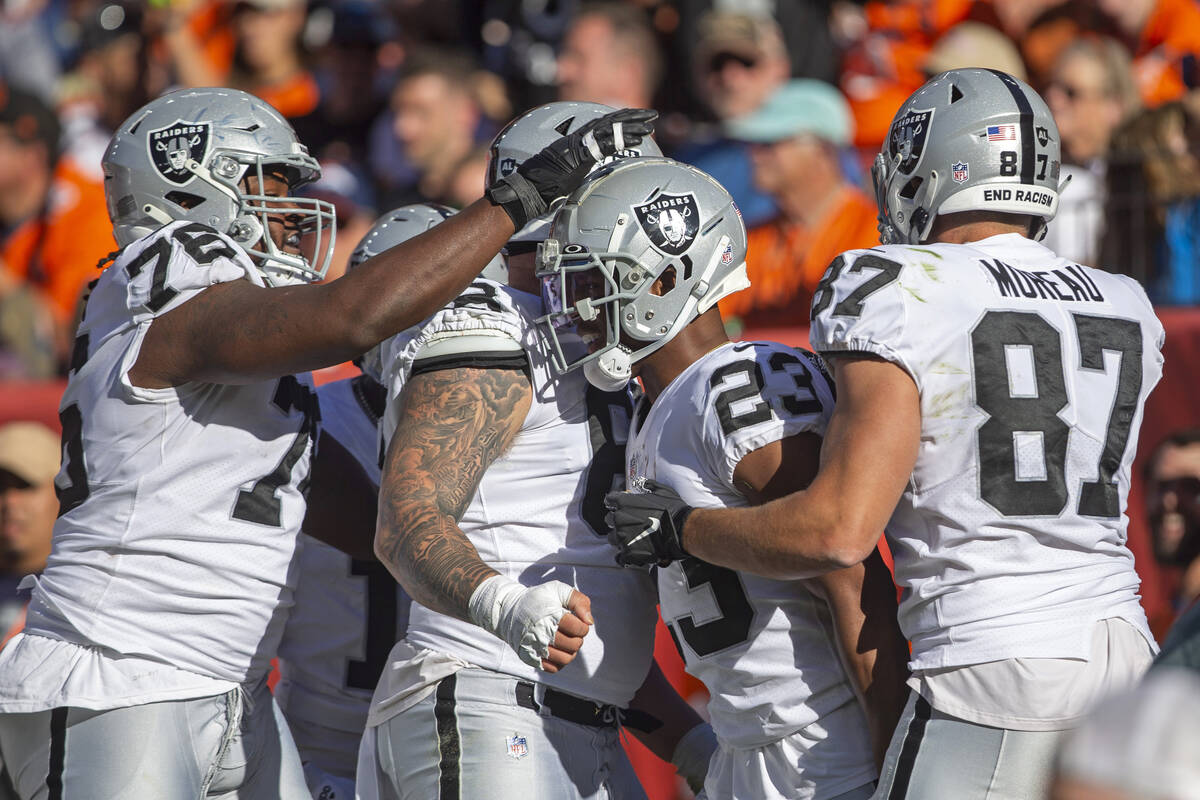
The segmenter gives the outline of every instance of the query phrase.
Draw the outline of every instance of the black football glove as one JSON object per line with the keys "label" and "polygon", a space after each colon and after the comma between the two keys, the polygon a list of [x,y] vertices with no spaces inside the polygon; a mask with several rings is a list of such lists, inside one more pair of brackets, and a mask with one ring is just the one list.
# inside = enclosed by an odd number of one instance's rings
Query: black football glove
{"label": "black football glove", "polygon": [[577,188],[598,162],[622,150],[638,146],[643,138],[652,134],[657,111],[645,109],[622,109],[595,119],[569,135],[560,138],[526,160],[512,173],[497,180],[484,194],[491,203],[503,207],[519,231],[531,220],[546,214],[552,202],[568,195]]}
{"label": "black football glove", "polygon": [[607,540],[618,549],[616,560],[620,566],[635,568],[648,568],[689,557],[681,545],[681,537],[686,520],[694,509],[685,503],[674,490],[653,480],[646,480],[644,493],[612,492],[605,497],[605,504],[609,511],[606,520],[610,529]]}

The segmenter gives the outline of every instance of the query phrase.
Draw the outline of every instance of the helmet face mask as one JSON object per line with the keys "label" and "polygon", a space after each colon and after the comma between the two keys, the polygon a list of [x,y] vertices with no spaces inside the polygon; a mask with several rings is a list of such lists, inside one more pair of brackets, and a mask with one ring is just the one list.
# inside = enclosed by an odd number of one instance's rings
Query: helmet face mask
{"label": "helmet face mask", "polygon": [[550,344],[553,361],[561,373],[581,367],[592,384],[607,391],[623,385],[632,376],[632,364],[655,352],[722,297],[749,285],[745,268],[746,235],[742,219],[726,190],[704,172],[668,159],[637,157],[608,166],[577,191],[555,215],[550,236],[539,248],[537,275],[542,278],[545,315],[538,321]]}
{"label": "helmet face mask", "polygon": [[[320,177],[320,166],[297,139],[289,123],[265,102],[237,90],[215,88],[179,90],[157,98],[129,117],[116,131],[103,157],[106,199],[117,242],[123,247],[171,222],[185,220],[202,223],[230,237],[248,254],[269,286],[321,280],[329,267],[335,236],[335,210],[330,202],[292,195],[296,188]],[[288,194],[276,197],[265,192],[266,179],[281,172],[287,176]],[[272,224],[278,229],[281,222],[291,242],[280,247],[270,235]]]}
{"label": "helmet face mask", "polygon": [[881,152],[877,155],[872,170],[879,216],[880,240],[885,244],[916,244],[926,241],[938,215],[968,211],[985,211],[1031,216],[1035,222],[1031,233],[1034,239],[1043,238],[1047,224],[1056,214],[1060,193],[1066,183],[1060,183],[1060,142],[1057,128],[1047,105],[1029,86],[1005,73],[983,69],[961,69],[939,74],[908,98],[896,114]]}

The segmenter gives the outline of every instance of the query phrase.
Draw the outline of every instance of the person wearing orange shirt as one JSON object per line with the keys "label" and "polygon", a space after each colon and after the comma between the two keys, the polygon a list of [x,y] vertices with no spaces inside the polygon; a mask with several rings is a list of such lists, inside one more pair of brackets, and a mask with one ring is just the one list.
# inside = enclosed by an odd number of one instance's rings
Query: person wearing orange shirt
{"label": "person wearing orange shirt", "polygon": [[1113,19],[1128,38],[1136,43],[1134,50],[1134,74],[1144,102],[1148,107],[1154,107],[1179,98],[1200,83],[1200,75],[1195,74],[1200,53],[1200,4],[1193,0],[1100,0],[1099,7]]}
{"label": "person wearing orange shirt", "polygon": [[746,326],[806,325],[813,292],[830,262],[844,250],[878,245],[875,203],[848,180],[842,168],[840,153],[853,139],[853,121],[846,100],[836,88],[819,81],[798,78],[782,85],[757,112],[728,123],[730,137],[749,143],[755,185],[774,198],[780,210],[777,218],[749,230],[747,258],[751,288],[720,301],[721,315],[728,321],[738,317]]}

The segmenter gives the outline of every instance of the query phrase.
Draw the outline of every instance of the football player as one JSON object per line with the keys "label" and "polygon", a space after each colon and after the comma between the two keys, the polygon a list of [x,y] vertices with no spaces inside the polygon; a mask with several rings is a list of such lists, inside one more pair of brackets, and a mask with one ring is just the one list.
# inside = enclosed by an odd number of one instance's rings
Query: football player
{"label": "football player", "polygon": [[[421,327],[382,344],[382,382],[389,393],[383,428],[388,445],[381,486],[376,551],[413,599],[406,638],[394,648],[372,703],[357,778],[360,797],[644,798],[618,737],[623,725],[693,782],[701,781],[712,744],[711,731],[652,666],[654,603],[648,576],[615,568],[605,538],[603,496],[621,481],[631,399],[628,392],[590,389],[578,374],[556,381],[534,320],[542,311],[529,240],[540,237],[537,231],[524,231],[507,247],[508,286],[482,278]],[[559,134],[577,130],[609,109],[589,103],[556,103],[530,111],[502,131],[493,143],[488,181],[494,183]]]}
{"label": "football player", "polygon": [[[771,342],[729,343],[716,302],[747,285],[745,227],[729,193],[705,172],[665,159],[637,159],[609,167],[578,190],[556,215],[538,267],[552,305],[543,321],[561,370],[570,376],[578,366],[593,384],[612,387],[637,374],[645,387],[626,449],[626,477],[632,491],[660,482],[674,487],[689,504],[700,507],[734,507],[765,502],[805,487],[816,471],[823,435],[834,405],[834,389],[817,356]],[[867,717],[856,693],[867,700],[880,758],[903,706],[907,648],[895,622],[896,596],[887,568],[876,553],[869,561],[807,581],[767,579],[685,556],[657,570],[658,598],[663,616],[691,673],[710,690],[709,712],[721,747],[710,763],[704,793],[709,800],[784,798],[868,798],[877,779]],[[575,335],[588,342],[588,351],[570,355]]]}
{"label": "football player", "polygon": [[[280,678],[274,693],[296,742],[310,792],[315,800],[353,797],[357,753],[372,694],[392,646],[404,635],[410,601],[383,565],[375,559],[357,559],[302,532],[294,563],[295,576],[292,606],[278,648]],[[377,375],[378,346],[355,361],[371,363],[361,375],[323,385],[316,390],[322,414],[322,436],[334,439],[352,456],[375,492],[380,480],[380,430],[386,392],[373,375]],[[351,271],[372,257],[423,232],[455,214],[453,208],[427,203],[402,206],[381,216],[359,242],[350,256],[348,267]],[[345,507],[346,483],[360,477],[354,472],[331,487],[323,487],[336,499],[339,512]],[[499,255],[482,272],[486,275],[503,275]]]}
{"label": "football player", "polygon": [[[265,682],[291,596],[290,563],[302,519],[319,414],[309,377],[290,374],[348,359],[429,314],[475,276],[514,231],[579,182],[596,161],[647,132],[653,112],[628,112],[593,122],[524,163],[460,216],[363,264],[345,279],[311,287],[329,265],[334,209],[326,202],[294,196],[294,189],[319,175],[319,168],[282,117],[261,100],[235,90],[206,88],[176,91],[153,100],[119,127],[103,157],[109,211],[121,250],[95,284],[75,342],[69,380],[60,406],[65,460],[56,482],[61,503],[50,560],[34,586],[25,632],[0,653],[0,752],[21,798],[303,797],[307,792],[294,746]],[[317,464],[338,462],[346,451],[332,441]],[[371,511],[370,501],[347,503],[347,515]]]}
{"label": "football player", "polygon": [[847,252],[832,263],[813,299],[811,341],[833,364],[839,398],[822,449],[820,470],[808,489],[754,509],[695,510],[668,493],[614,496],[616,533],[632,561],[693,555],[725,566],[777,577],[847,566],[867,557],[885,525],[902,594],[899,625],[912,644],[910,698],[889,749],[877,798],[1045,797],[1056,742],[1104,693],[1129,685],[1144,671],[1156,650],[1138,596],[1139,581],[1126,540],[1129,473],[1146,398],[1161,376],[1163,330],[1140,285],[1130,278],[1071,263],[1038,244],[1060,199],[1060,137],[1044,101],[1024,83],[1000,71],[966,68],[941,74],[914,93],[898,111],[874,170],[883,247]]}

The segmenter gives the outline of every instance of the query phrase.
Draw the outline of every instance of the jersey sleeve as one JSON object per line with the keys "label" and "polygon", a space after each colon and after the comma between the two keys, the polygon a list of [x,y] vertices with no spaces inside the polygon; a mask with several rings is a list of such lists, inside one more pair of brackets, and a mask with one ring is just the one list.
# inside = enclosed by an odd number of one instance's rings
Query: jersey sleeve
{"label": "jersey sleeve", "polygon": [[729,359],[712,371],[708,379],[704,402],[703,451],[708,454],[709,469],[726,487],[735,491],[734,473],[741,460],[750,453],[772,443],[806,432],[823,435],[833,408],[834,391],[818,355],[772,343],[755,343],[743,348],[735,348]]}
{"label": "jersey sleeve", "polygon": [[123,269],[127,278],[125,305],[136,321],[159,316],[173,309],[202,290],[216,284],[244,278],[262,286],[263,282],[244,251],[226,236],[200,223],[182,222],[166,226],[155,234],[136,243],[137,249],[124,254],[114,267]]}
{"label": "jersey sleeve", "polygon": [[919,376],[914,368],[914,354],[910,343],[908,300],[920,301],[920,288],[913,286],[912,270],[906,265],[907,255],[901,248],[882,247],[869,250],[848,251],[833,261],[820,282],[814,295],[811,317],[810,342],[818,352],[832,355],[839,353],[870,353],[897,364],[917,380]]}
{"label": "jersey sleeve", "polygon": [[525,326],[520,312],[500,285],[485,279],[477,279],[460,295],[425,321],[385,341],[380,347],[383,383],[387,391],[387,405],[382,424],[385,441],[389,441],[398,421],[397,400],[408,382],[414,375],[442,369],[461,368],[514,368],[529,372],[528,357],[523,345]]}

